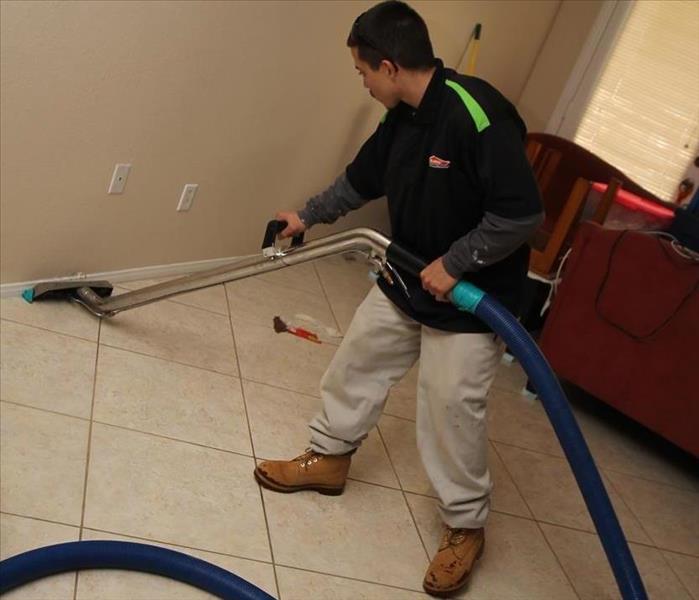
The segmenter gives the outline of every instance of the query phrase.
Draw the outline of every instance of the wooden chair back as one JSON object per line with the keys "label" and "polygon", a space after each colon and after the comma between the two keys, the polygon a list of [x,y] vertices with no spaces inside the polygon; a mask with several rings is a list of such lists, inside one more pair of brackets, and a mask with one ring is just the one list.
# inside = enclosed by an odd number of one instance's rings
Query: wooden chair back
{"label": "wooden chair back", "polygon": [[531,242],[532,250],[530,261],[530,271],[541,277],[552,278],[560,260],[569,247],[588,200],[591,184],[596,181],[606,183],[608,187],[588,220],[602,225],[621,186],[633,193],[665,205],[664,202],[631,180],[622,172],[594,154],[571,141],[548,134],[530,133],[527,137],[526,152],[541,192],[546,218]]}

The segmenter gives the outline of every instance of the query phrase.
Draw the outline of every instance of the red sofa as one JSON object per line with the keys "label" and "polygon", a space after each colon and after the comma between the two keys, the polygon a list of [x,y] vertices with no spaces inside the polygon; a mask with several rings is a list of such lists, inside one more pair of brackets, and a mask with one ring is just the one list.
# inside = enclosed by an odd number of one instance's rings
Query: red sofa
{"label": "red sofa", "polygon": [[609,230],[590,223],[583,223],[577,232],[561,283],[540,337],[540,347],[558,376],[576,385],[697,457],[699,451],[699,263],[678,254],[666,239],[645,232]]}

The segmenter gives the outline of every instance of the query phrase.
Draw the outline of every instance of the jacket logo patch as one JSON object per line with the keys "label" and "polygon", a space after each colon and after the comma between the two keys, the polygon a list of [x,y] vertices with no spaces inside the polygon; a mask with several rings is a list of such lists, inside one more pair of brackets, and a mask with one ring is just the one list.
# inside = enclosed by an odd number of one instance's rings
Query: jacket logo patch
{"label": "jacket logo patch", "polygon": [[429,167],[433,168],[442,169],[446,169],[450,167],[450,161],[442,159],[435,155],[431,155],[428,160]]}

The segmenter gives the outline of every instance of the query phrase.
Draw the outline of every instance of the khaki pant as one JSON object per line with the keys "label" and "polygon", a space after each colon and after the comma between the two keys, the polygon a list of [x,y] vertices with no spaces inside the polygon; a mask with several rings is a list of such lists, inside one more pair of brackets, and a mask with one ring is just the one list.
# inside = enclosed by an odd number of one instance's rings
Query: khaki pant
{"label": "khaki pant", "polygon": [[379,420],[390,388],[398,383],[419,357],[420,361],[417,395],[417,446],[426,472],[439,498],[442,518],[449,527],[483,527],[488,513],[491,484],[487,463],[486,397],[502,354],[502,346],[493,334],[469,334],[445,332],[424,326],[407,317],[375,285],[360,306],[321,383],[323,410],[310,422],[312,450],[326,454],[342,454],[357,448]]}

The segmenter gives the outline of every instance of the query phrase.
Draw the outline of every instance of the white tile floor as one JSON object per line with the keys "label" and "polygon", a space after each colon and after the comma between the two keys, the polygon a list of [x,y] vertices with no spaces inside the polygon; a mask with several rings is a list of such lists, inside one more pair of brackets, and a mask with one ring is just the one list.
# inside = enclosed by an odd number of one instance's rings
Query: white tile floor
{"label": "white tile floor", "polygon": [[[2,300],[0,552],[3,558],[37,546],[77,539],[135,539],[179,549],[230,569],[281,600],[349,599],[381,600],[423,598],[421,579],[441,533],[433,494],[415,449],[415,369],[394,389],[378,428],[355,457],[345,495],[336,498],[307,493],[284,495],[261,491],[251,476],[256,459],[292,457],[306,448],[306,422],[319,406],[318,381],[336,349],[332,344],[318,345],[272,330],[272,316],[305,313],[344,331],[352,312],[370,285],[364,264],[335,258],[201,291],[134,310],[102,323],[77,306],[61,303],[26,304],[17,298]],[[618,598],[613,578],[574,480],[542,408],[518,394],[525,378],[517,365],[503,364],[491,393],[489,411],[491,465],[495,486],[486,552],[464,596],[474,600]],[[652,598],[699,599],[699,479],[691,475],[684,461],[579,405],[578,414]],[[150,575],[101,571],[59,575],[10,592],[6,599],[96,600],[205,598],[205,594],[181,584]]]}

